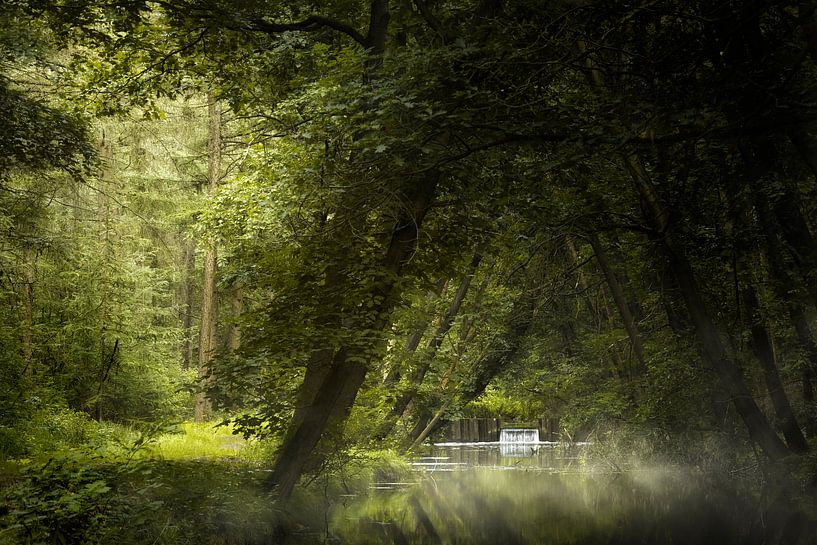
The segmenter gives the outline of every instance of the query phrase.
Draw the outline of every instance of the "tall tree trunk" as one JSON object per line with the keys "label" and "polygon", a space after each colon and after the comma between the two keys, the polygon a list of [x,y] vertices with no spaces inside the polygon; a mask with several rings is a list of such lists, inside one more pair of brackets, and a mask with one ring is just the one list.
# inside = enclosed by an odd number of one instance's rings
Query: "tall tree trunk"
{"label": "tall tree trunk", "polygon": [[[761,257],[751,243],[753,233],[751,217],[751,203],[734,183],[728,190],[726,196],[731,221],[725,223],[725,230],[734,242],[733,262],[736,299],[743,301],[749,323],[750,339],[750,347],[761,367],[767,391],[771,400],[777,423],[782,432],[788,446],[794,453],[804,453],[809,449],[798,423],[779,375],[773,343],[770,334],[765,325],[754,282],[756,264],[762,262]],[[738,321],[740,321],[740,302],[738,301]],[[768,213],[764,212],[764,219],[768,220]],[[741,276],[745,277],[741,289]]]}
{"label": "tall tree trunk", "polygon": [[231,322],[227,334],[227,348],[230,353],[235,353],[240,349],[241,343],[241,331],[237,321],[239,317],[243,314],[244,310],[243,288],[237,284],[233,284],[230,295]]}
{"label": "tall tree trunk", "polygon": [[34,310],[34,288],[36,280],[36,261],[37,253],[35,248],[28,244],[23,251],[23,286],[22,309],[22,350],[26,376],[31,377],[35,374],[34,349],[34,331],[35,327]]}
{"label": "tall tree trunk", "polygon": [[[445,411],[454,399],[455,393],[451,392],[432,417],[429,410],[419,416],[417,425],[412,429],[404,443],[404,451],[410,451],[420,444],[432,433],[436,430],[441,423],[441,419]],[[477,336],[477,329],[472,319],[464,318],[461,325],[458,344],[456,348],[455,354],[440,381],[438,392],[443,393],[448,391],[451,378],[468,349],[470,343]],[[484,293],[490,283],[492,276],[489,272],[485,277],[473,298],[474,303],[472,313],[476,313],[480,307]]]}
{"label": "tall tree trunk", "polygon": [[674,240],[668,211],[662,204],[653,184],[638,157],[629,154],[625,159],[625,163],[646,208],[645,215],[662,238],[661,249],[676,280],[692,321],[706,361],[716,373],[725,392],[729,394],[738,413],[746,426],[749,436],[772,461],[780,460],[791,453],[775,433],[768,421],[760,410],[745,383],[738,367],[726,352],[717,329],[704,304],[693,270],[680,245]]}
{"label": "tall tree trunk", "polygon": [[[606,329],[612,329],[612,316],[607,305],[606,295],[596,298],[592,297],[590,284],[582,268],[583,264],[589,263],[589,259],[582,262],[573,239],[570,235],[565,235],[565,246],[570,260],[574,267],[577,277],[576,285],[581,289],[583,295],[580,299],[584,301],[588,311],[595,321],[596,332],[600,333]],[[610,370],[611,375],[618,380],[633,374],[625,367],[618,352],[615,347],[611,347],[598,357],[600,364]],[[578,297],[576,315],[578,317]]]}
{"label": "tall tree trunk", "polygon": [[[780,193],[772,204],[772,209],[782,230],[783,235],[791,250],[792,256],[813,302],[817,307],[817,244],[801,211],[800,200],[797,189],[783,183],[782,192],[778,183],[774,189]],[[762,187],[757,189],[762,192]]]}
{"label": "tall tree trunk", "polygon": [[798,153],[809,169],[814,177],[817,178],[817,139],[814,135],[814,129],[805,124],[793,128],[788,132],[788,136]]}
{"label": "tall tree trunk", "polygon": [[817,437],[817,403],[813,388],[813,382],[817,374],[817,344],[814,340],[811,330],[799,305],[791,305],[789,311],[791,320],[799,342],[806,358],[806,364],[801,372],[802,390],[802,396],[806,406],[805,416],[804,420],[806,433],[809,437]]}
{"label": "tall tree trunk", "polygon": [[193,338],[193,306],[195,259],[195,240],[192,238],[182,240],[183,250],[183,277],[179,288],[180,315],[182,326],[181,360],[183,369],[189,369],[193,360],[194,347]]}
{"label": "tall tree trunk", "polygon": [[628,274],[626,270],[626,261],[621,250],[621,245],[616,231],[610,231],[609,234],[610,243],[606,248],[612,268],[615,273],[623,292],[627,297],[627,304],[631,315],[636,324],[643,318],[643,312],[636,293]]}
{"label": "tall tree trunk", "polygon": [[[211,366],[217,347],[217,251],[215,239],[211,237],[208,241],[204,262],[204,274],[202,292],[201,325],[199,343],[199,379],[202,390],[196,394],[195,412],[194,417],[196,422],[202,422],[207,418],[211,409],[211,404],[204,390],[210,381]],[[221,124],[220,107],[217,100],[212,94],[208,94],[208,189],[211,196],[215,193],[220,176],[221,162]]]}
{"label": "tall tree trunk", "polygon": [[[325,411],[327,407],[315,407],[318,393],[326,380],[330,378],[336,354],[341,352],[332,347],[321,346],[313,348],[305,369],[305,374],[297,395],[296,405],[281,448],[296,448],[297,443],[309,444],[313,438],[308,434],[298,435],[305,425],[305,421],[311,413]],[[364,62],[363,79],[364,84],[369,84],[377,79],[376,73],[382,65],[382,56],[385,50],[390,14],[388,0],[371,0],[369,11],[370,16],[368,33],[365,39],[368,56]],[[278,493],[284,492],[281,497],[289,496],[306,463],[300,465],[290,464],[279,455],[275,465],[276,469],[271,477],[267,482],[270,487],[277,487]],[[326,273],[325,285],[334,285],[338,280],[336,270],[330,268]],[[277,485],[282,475],[287,482],[283,486]],[[356,139],[364,135],[362,131],[355,134]],[[346,324],[336,324],[336,327],[346,327]],[[318,438],[324,432],[321,428]],[[326,319],[322,325],[328,326]],[[370,110],[375,104],[369,104]],[[327,215],[323,215],[324,223]]]}
{"label": "tall tree trunk", "polygon": [[98,208],[99,220],[102,230],[100,237],[102,246],[100,274],[97,280],[100,292],[99,318],[100,322],[99,341],[99,367],[96,394],[94,398],[94,406],[97,420],[103,420],[103,411],[102,394],[105,382],[114,362],[115,352],[109,357],[107,351],[107,335],[111,314],[108,295],[111,288],[110,265],[114,258],[114,247],[110,197],[114,184],[114,157],[112,144],[103,132],[99,152],[101,161],[100,184],[100,190],[98,194]]}

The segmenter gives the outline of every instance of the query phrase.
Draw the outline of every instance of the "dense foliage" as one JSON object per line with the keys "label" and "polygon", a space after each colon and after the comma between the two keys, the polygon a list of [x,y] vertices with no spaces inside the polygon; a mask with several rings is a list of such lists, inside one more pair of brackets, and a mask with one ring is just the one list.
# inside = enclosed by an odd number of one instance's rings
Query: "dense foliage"
{"label": "dense foliage", "polygon": [[[0,453],[7,459],[35,458],[89,443],[89,420],[137,426],[195,416],[222,420],[246,438],[264,438],[276,452],[261,486],[283,499],[298,485],[339,469],[363,451],[388,447],[406,453],[462,416],[497,417],[519,422],[559,416],[565,437],[611,438],[663,460],[743,466],[754,456],[768,486],[775,471],[792,476],[769,494],[814,494],[814,466],[817,287],[817,124],[817,22],[814,2],[706,1],[611,2],[459,0],[285,2],[213,0],[30,1],[0,2],[0,340]],[[61,462],[33,475],[82,492],[66,506],[57,489],[32,505],[18,489],[17,507],[32,517],[58,503],[51,524],[82,515],[82,522],[46,531],[66,542],[109,539],[104,516],[130,517],[119,495],[109,513],[91,512],[118,485],[142,494],[152,483],[123,477],[129,464],[73,474],[75,462]]]}

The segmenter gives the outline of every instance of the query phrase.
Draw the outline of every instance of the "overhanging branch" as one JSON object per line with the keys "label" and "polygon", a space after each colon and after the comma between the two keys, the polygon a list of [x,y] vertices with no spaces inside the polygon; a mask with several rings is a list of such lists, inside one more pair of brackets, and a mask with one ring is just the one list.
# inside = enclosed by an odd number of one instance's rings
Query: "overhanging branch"
{"label": "overhanging branch", "polygon": [[329,28],[347,35],[367,49],[370,45],[366,37],[350,25],[331,18],[319,15],[312,15],[301,21],[289,23],[276,23],[260,18],[248,18],[209,7],[203,7],[194,2],[180,2],[172,0],[151,0],[156,4],[163,7],[167,12],[180,17],[189,17],[200,20],[208,26],[224,28],[237,31],[261,32],[271,35],[297,31],[312,32],[325,28]]}
{"label": "overhanging branch", "polygon": [[329,28],[347,35],[364,47],[369,47],[368,39],[351,26],[347,24],[333,19],[318,15],[311,15],[302,21],[291,23],[273,23],[262,20],[254,20],[248,21],[248,25],[244,29],[246,30],[263,32],[269,34],[278,34],[286,32],[299,31],[309,32],[318,30],[322,28]]}

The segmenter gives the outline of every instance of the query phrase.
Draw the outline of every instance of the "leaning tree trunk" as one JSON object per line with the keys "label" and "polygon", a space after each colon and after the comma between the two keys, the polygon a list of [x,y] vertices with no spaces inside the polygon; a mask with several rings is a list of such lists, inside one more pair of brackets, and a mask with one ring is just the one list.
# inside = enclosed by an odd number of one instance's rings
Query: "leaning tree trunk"
{"label": "leaning tree trunk", "polygon": [[[797,189],[783,184],[782,192],[779,183],[774,189],[779,193],[775,201],[771,203],[773,211],[782,229],[782,233],[791,250],[796,265],[813,302],[817,307],[817,244],[802,213]],[[763,191],[759,187],[756,191]]]}
{"label": "leaning tree trunk", "polygon": [[399,396],[386,418],[384,425],[378,433],[378,438],[382,439],[390,433],[396,422],[406,411],[423,381],[429,369],[444,338],[451,328],[457,315],[468,292],[471,282],[482,259],[481,251],[476,251],[447,311],[431,339],[429,341],[425,351],[421,354],[421,359],[409,378],[410,386],[408,390]]}
{"label": "leaning tree trunk", "polygon": [[[419,445],[432,433],[438,429],[445,411],[455,399],[455,393],[451,392],[431,417],[430,411],[420,415],[418,421],[404,442],[405,451],[411,451]],[[438,389],[441,394],[448,390],[451,378],[457,367],[468,349],[469,345],[477,335],[477,327],[472,319],[464,318],[460,328],[459,340],[455,355],[442,377]],[[484,293],[491,281],[492,276],[489,272],[485,277],[474,296],[471,315],[478,313]]]}
{"label": "leaning tree trunk", "polygon": [[751,344],[763,371],[766,384],[782,432],[788,446],[793,452],[804,453],[808,451],[808,446],[796,419],[776,366],[771,341],[767,331],[762,322],[759,303],[753,286],[747,285],[742,292],[750,321]]}
{"label": "leaning tree trunk", "polygon": [[[532,296],[523,296],[513,306],[510,312],[505,332],[492,342],[485,355],[475,363],[473,371],[461,386],[460,403],[464,405],[474,400],[484,393],[491,381],[519,357],[522,344],[533,326],[536,301]],[[417,426],[411,437],[412,441],[410,445],[406,445],[409,450],[421,442],[424,438],[438,430],[447,421],[443,416],[445,405],[426,420],[423,427]]]}
{"label": "leaning tree trunk", "polygon": [[760,410],[744,381],[739,368],[729,356],[723,345],[718,331],[704,304],[693,270],[681,246],[673,239],[669,214],[662,204],[653,184],[638,157],[629,154],[625,159],[627,169],[645,206],[645,214],[654,228],[662,236],[660,247],[672,273],[677,281],[681,295],[687,308],[706,361],[716,373],[723,389],[730,396],[737,411],[746,426],[749,436],[771,460],[778,461],[792,453],[775,433],[765,416]]}
{"label": "leaning tree trunk", "polygon": [[803,398],[808,407],[805,420],[807,435],[814,436],[817,432],[817,421],[815,417],[815,403],[812,380],[817,372],[817,347],[802,304],[797,296],[799,290],[794,278],[788,271],[777,225],[770,211],[765,196],[755,192],[755,207],[765,242],[765,250],[773,279],[772,285],[778,298],[786,303],[790,320],[806,359],[806,364],[802,371]]}
{"label": "leaning tree trunk", "polygon": [[[414,328],[413,333],[408,337],[403,352],[403,356],[408,356],[414,353],[421,343],[424,334],[431,322],[434,313],[426,311],[423,317],[420,321]],[[395,388],[401,377],[401,368],[402,358],[397,358],[397,360],[388,371],[383,381],[383,386],[387,389]],[[433,299],[439,298],[444,290],[447,283],[446,278],[441,278],[435,284],[429,295]]]}
{"label": "leaning tree trunk", "polygon": [[643,341],[620,282],[618,275],[613,269],[603,246],[595,233],[590,233],[588,238],[596,257],[597,262],[603,273],[631,343],[637,363],[636,373],[640,375],[646,371],[646,366],[644,356]]}
{"label": "leaning tree trunk", "polygon": [[[333,346],[317,346],[312,348],[305,370],[304,378],[299,388],[295,408],[283,442],[284,447],[294,441],[294,434],[304,426],[304,422],[316,401],[317,396],[324,382],[330,378],[337,353]],[[372,83],[376,78],[377,71],[382,64],[382,56],[385,51],[387,34],[390,18],[390,12],[387,0],[371,0],[369,30],[364,40],[368,51],[368,57],[364,63],[363,80],[366,84]],[[336,270],[329,268],[325,274],[325,285],[331,286],[340,281]],[[325,316],[319,325],[326,327],[347,327],[346,324],[331,324]],[[280,455],[275,467],[284,467]],[[286,487],[279,487],[279,492],[286,491]],[[273,486],[275,480],[271,478],[268,482]],[[363,132],[359,132],[356,137],[362,136]],[[304,469],[298,468],[298,475]],[[322,214],[324,222],[327,215]]]}
{"label": "leaning tree trunk", "polygon": [[[767,391],[771,399],[778,426],[782,432],[788,446],[793,452],[804,453],[809,449],[796,418],[778,371],[771,336],[765,325],[762,312],[755,287],[753,271],[756,263],[760,263],[760,256],[750,243],[753,233],[751,218],[751,202],[733,184],[728,190],[727,202],[731,220],[726,227],[728,234],[734,239],[734,268],[736,297],[742,299],[749,323],[750,347],[762,369]],[[740,276],[745,276],[742,289]],[[740,306],[738,302],[738,316],[740,316]]]}
{"label": "leaning tree trunk", "polygon": [[[211,364],[217,348],[217,294],[216,290],[217,276],[217,250],[215,240],[211,238],[207,243],[207,247],[204,263],[204,274],[202,292],[201,329],[199,343],[199,374],[200,386],[203,390],[210,381]],[[220,173],[221,147],[221,130],[220,109],[217,101],[212,94],[208,94],[208,111],[209,115],[208,132],[208,181],[209,191],[211,196],[215,193]],[[196,422],[203,422],[211,409],[211,405],[205,391],[200,391],[196,394],[195,411],[194,417]]]}
{"label": "leaning tree trunk", "polygon": [[[288,498],[302,473],[310,462],[310,456],[323,436],[339,433],[367,373],[369,363],[374,355],[382,351],[379,341],[373,340],[370,346],[342,346],[334,352],[330,363],[325,369],[325,375],[316,389],[313,401],[302,409],[299,422],[293,422],[281,448],[272,472],[265,484],[281,498]],[[358,328],[379,331],[387,326],[397,295],[395,285],[405,265],[415,250],[417,239],[423,220],[433,201],[440,172],[433,171],[405,191],[411,206],[401,212],[396,223],[381,267],[383,274],[380,282],[374,282],[371,297],[380,302],[370,318],[363,318],[363,323],[356,324]]]}

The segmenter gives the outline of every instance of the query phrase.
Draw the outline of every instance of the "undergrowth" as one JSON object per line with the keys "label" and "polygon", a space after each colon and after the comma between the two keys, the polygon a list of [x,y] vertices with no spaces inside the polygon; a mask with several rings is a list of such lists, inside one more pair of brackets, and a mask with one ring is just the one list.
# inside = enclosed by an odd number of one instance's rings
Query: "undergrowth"
{"label": "undergrowth", "polygon": [[286,509],[280,508],[261,483],[267,476],[274,445],[233,435],[231,429],[210,423],[196,423],[139,425],[99,424],[74,414],[69,417],[73,428],[82,432],[52,443],[53,452],[32,451],[27,458],[6,459],[0,469],[0,544],[204,545],[277,543],[282,528],[287,528],[288,542],[320,542],[327,535],[321,530],[327,492],[332,496],[364,493],[372,478],[396,477],[408,471],[407,464],[391,452],[348,451],[343,464],[327,469],[299,490]]}

